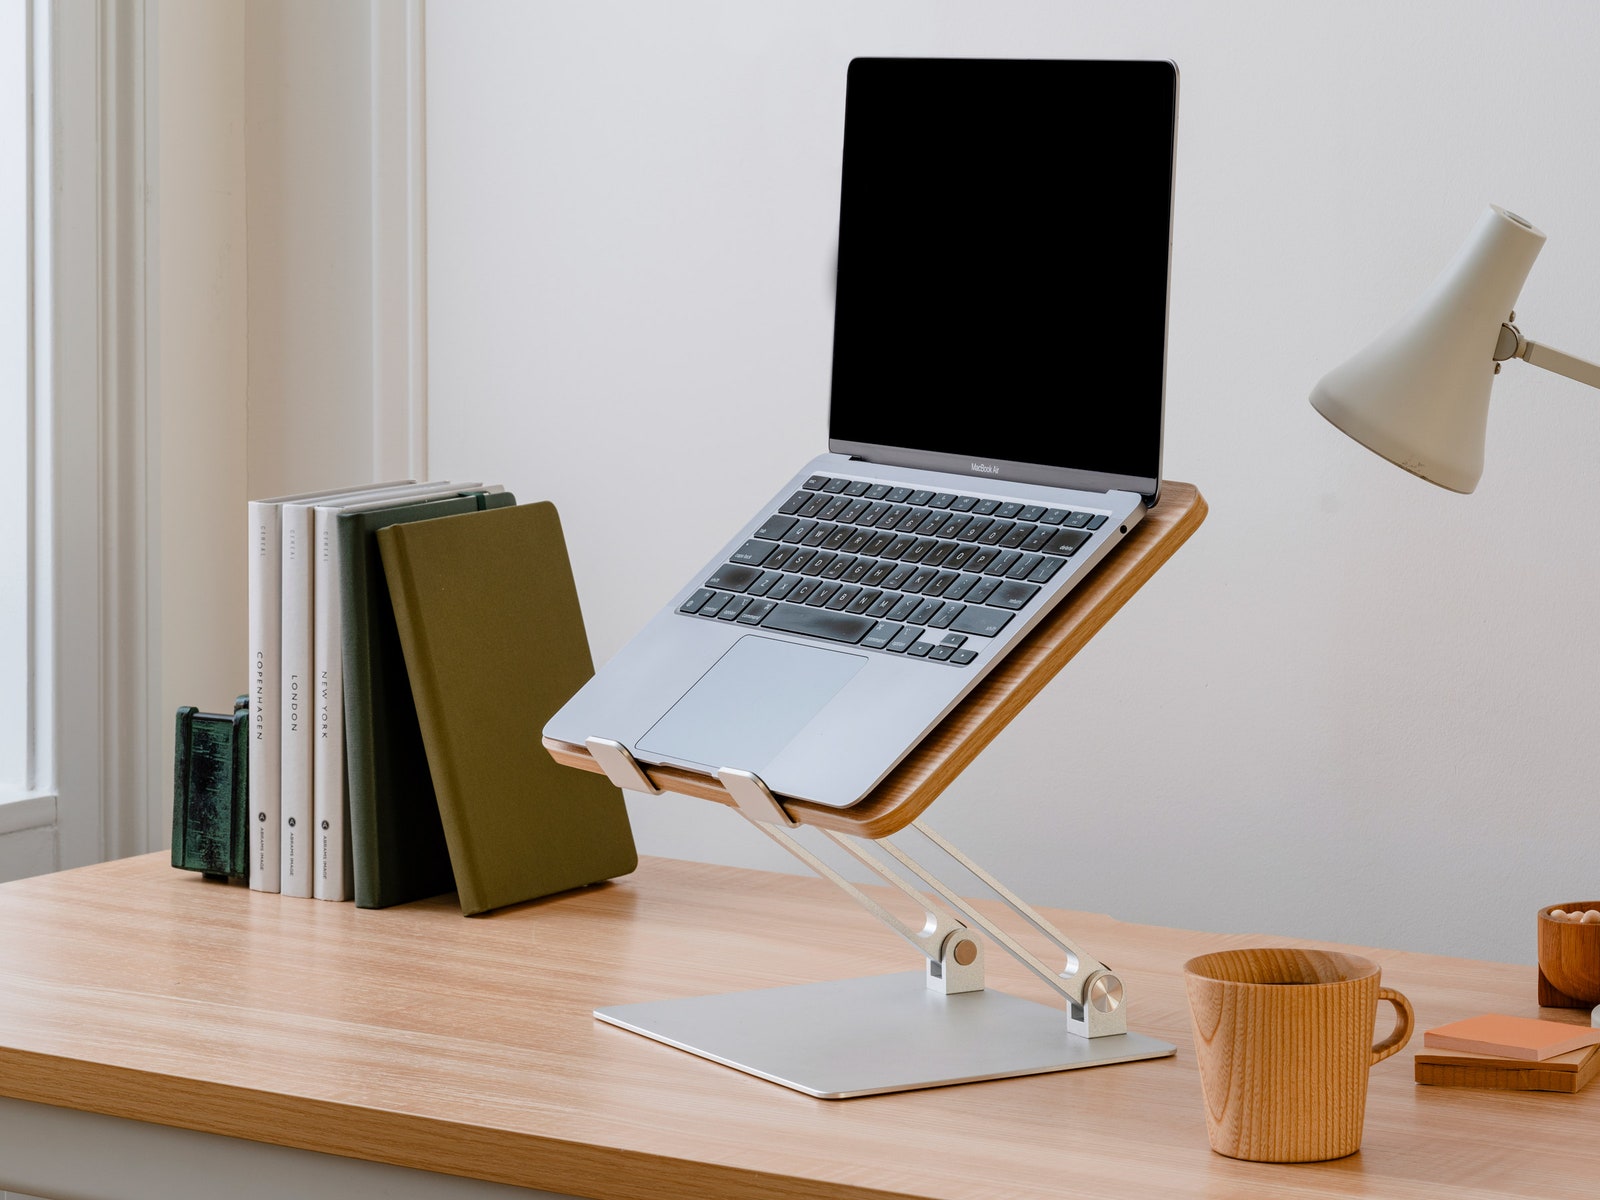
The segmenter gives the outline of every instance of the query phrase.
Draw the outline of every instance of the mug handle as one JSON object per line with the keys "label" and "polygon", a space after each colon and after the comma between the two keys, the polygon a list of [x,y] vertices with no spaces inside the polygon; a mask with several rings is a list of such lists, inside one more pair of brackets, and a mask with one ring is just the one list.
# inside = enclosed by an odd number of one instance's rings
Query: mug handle
{"label": "mug handle", "polygon": [[1414,1024],[1414,1011],[1408,999],[1398,991],[1385,987],[1379,987],[1378,999],[1390,1002],[1396,1010],[1396,1025],[1387,1038],[1373,1046],[1369,1066],[1374,1065],[1401,1050],[1409,1040]]}

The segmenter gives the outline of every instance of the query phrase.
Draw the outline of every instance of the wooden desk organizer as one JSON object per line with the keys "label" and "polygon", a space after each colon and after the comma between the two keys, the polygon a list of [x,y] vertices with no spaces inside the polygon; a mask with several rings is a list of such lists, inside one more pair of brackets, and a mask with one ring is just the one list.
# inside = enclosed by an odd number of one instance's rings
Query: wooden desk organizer
{"label": "wooden desk organizer", "polygon": [[1537,1001],[1542,1007],[1591,1008],[1600,1003],[1600,923],[1583,923],[1551,917],[1552,911],[1581,912],[1600,908],[1600,900],[1548,906],[1540,909],[1537,916]]}

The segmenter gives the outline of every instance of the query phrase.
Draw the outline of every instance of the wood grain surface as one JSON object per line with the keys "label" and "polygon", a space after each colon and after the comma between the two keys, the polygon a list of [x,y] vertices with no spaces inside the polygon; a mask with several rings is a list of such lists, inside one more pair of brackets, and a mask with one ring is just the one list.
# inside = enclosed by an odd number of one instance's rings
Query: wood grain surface
{"label": "wood grain surface", "polygon": [[[595,1006],[900,971],[916,966],[902,942],[829,884],[810,878],[649,858],[624,880],[467,919],[449,895],[381,911],[280,897],[173,870],[161,853],[0,885],[0,1095],[606,1200],[704,1200],[709,1197],[847,1198],[1198,1197],[1593,1197],[1600,1174],[1600,1088],[1573,1095],[1416,1086],[1409,1053],[1372,1067],[1362,1150],[1346,1159],[1296,1166],[1241,1162],[1210,1151],[1181,966],[1197,954],[1285,939],[1183,932],[1092,913],[1046,912],[1078,942],[1115,966],[1127,986],[1130,1028],[1178,1046],[1168,1059],[842,1101],[817,1100],[595,1021]],[[1366,955],[1413,1001],[1422,1028],[1489,1010],[1535,1016],[1533,968],[1316,943]],[[1044,1002],[1044,990],[1004,955],[989,954],[989,986]],[[1005,909],[986,907],[1009,930]]]}
{"label": "wood grain surface", "polygon": [[1587,901],[1548,906],[1539,910],[1537,916],[1537,960],[1539,968],[1538,987],[1540,1004],[1553,1007],[1591,1009],[1600,1003],[1600,923],[1586,923],[1553,918],[1551,912],[1558,909],[1567,912],[1582,912],[1600,908],[1600,901]]}
{"label": "wood grain surface", "polygon": [[[1381,969],[1371,960],[1349,954],[1289,947],[1258,947],[1199,955],[1184,967],[1211,1148],[1231,1157],[1254,1161],[1299,1163],[1339,1158],[1354,1153],[1361,1145],[1370,1068],[1401,1050],[1411,1035],[1415,1016],[1404,995],[1380,984]],[[1380,1043],[1374,1036],[1380,998],[1395,1006],[1396,1026]]]}
{"label": "wood grain surface", "polygon": [[1496,1089],[1553,1091],[1575,1093],[1587,1087],[1600,1072],[1600,1047],[1588,1046],[1542,1062],[1533,1063],[1473,1053],[1427,1048],[1418,1050],[1414,1056],[1414,1078],[1419,1084]]}
{"label": "wood grain surface", "polygon": [[[845,810],[779,797],[785,808],[801,824],[872,838],[888,836],[915,820],[976,756],[1155,573],[1202,523],[1209,508],[1193,484],[1163,481],[1159,500],[1134,530],[1097,565],[1053,614],[1028,634],[888,776],[865,800]],[[646,776],[662,790],[732,805],[734,801],[715,780],[679,767],[647,767]],[[546,738],[543,745],[559,763],[591,771],[602,769],[583,746]]]}

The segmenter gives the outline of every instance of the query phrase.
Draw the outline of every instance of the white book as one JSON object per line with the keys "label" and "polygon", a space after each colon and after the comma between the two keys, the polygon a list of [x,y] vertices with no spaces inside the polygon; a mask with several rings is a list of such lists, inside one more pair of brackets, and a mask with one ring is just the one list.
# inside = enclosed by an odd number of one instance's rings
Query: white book
{"label": "white book", "polygon": [[279,509],[281,548],[279,702],[279,892],[307,899],[313,897],[313,733],[315,713],[313,678],[313,509],[316,502],[405,495],[417,490],[441,486],[434,482],[375,485],[284,502]]}
{"label": "white book", "polygon": [[281,507],[286,503],[323,498],[333,493],[320,491],[247,501],[247,596],[248,688],[250,711],[247,781],[249,808],[249,888],[276,893],[280,889],[281,655]]}
{"label": "white book", "polygon": [[336,901],[352,900],[354,896],[345,750],[343,691],[343,623],[337,519],[342,513],[367,511],[473,491],[493,490],[475,482],[412,486],[374,498],[348,498],[312,506],[313,581],[311,591],[312,613],[312,684],[314,700],[311,806],[313,870],[312,895],[317,899]]}

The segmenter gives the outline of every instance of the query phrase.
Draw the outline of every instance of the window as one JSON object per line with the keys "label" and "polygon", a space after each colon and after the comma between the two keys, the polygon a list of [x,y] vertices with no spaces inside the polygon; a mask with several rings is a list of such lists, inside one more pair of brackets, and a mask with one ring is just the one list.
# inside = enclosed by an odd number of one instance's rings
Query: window
{"label": "window", "polygon": [[28,5],[0,5],[0,178],[0,432],[0,575],[0,802],[14,799],[33,788],[29,759],[30,731],[30,656],[31,504],[30,467],[32,438],[29,315],[30,274],[28,85]]}
{"label": "window", "polygon": [[49,655],[45,652],[51,624],[48,561],[41,561],[49,517],[42,490],[49,473],[40,471],[41,416],[35,305],[50,289],[38,286],[40,222],[35,217],[39,197],[48,193],[34,162],[42,161],[40,131],[47,128],[30,98],[41,77],[34,67],[48,43],[37,23],[43,7],[25,3],[0,6],[0,262],[0,880],[49,871],[59,866],[58,811],[54,794]]}
{"label": "window", "polygon": [[[107,514],[130,509],[131,489],[109,471],[102,433],[142,422],[144,412],[117,389],[123,365],[105,351],[123,345],[136,278],[116,256],[125,244],[115,218],[144,181],[128,153],[141,147],[143,78],[138,70],[144,10],[139,0],[25,0],[0,9],[0,296],[0,880],[98,861],[108,851],[106,779],[122,777],[103,767],[107,747],[125,744],[126,693],[142,682],[118,647],[137,646],[107,622],[130,609],[106,582]],[[136,444],[142,429],[122,437]],[[72,714],[68,734],[60,714]]]}

